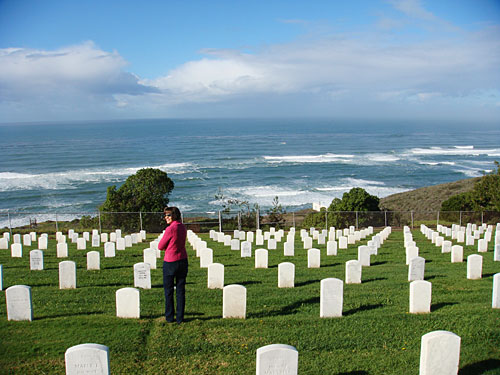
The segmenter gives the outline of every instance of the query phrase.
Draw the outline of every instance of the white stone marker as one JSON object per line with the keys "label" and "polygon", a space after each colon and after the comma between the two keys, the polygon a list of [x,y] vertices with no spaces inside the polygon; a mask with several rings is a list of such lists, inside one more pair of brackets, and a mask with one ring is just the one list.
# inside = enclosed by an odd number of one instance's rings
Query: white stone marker
{"label": "white stone marker", "polygon": [[425,266],[425,259],[422,257],[415,257],[410,260],[410,262],[408,272],[408,281],[412,282],[410,281],[424,280]]}
{"label": "white stone marker", "polygon": [[91,246],[94,247],[100,247],[100,236],[98,235],[93,235],[92,238]]}
{"label": "white stone marker", "polygon": [[109,241],[112,242],[116,242],[117,240],[117,236],[115,232],[111,232],[109,236],[110,236],[110,237]]}
{"label": "white stone marker", "polygon": [[231,242],[231,250],[240,250],[240,243],[239,239],[232,239]]}
{"label": "white stone marker", "polygon": [[146,231],[144,230],[140,230],[140,232],[139,233],[143,241],[147,240],[146,239]]}
{"label": "white stone marker", "polygon": [[442,248],[441,252],[444,253],[449,253],[451,252],[452,242],[448,240],[444,240],[442,244]]}
{"label": "white stone marker", "polygon": [[82,235],[85,240],[88,241],[90,240],[90,233],[88,232],[83,232]]}
{"label": "white stone marker", "polygon": [[5,250],[9,248],[9,243],[7,238],[2,237],[1,239],[0,237],[0,250]]}
{"label": "white stone marker", "polygon": [[451,258],[451,262],[454,263],[459,263],[463,262],[463,247],[460,245],[454,245],[453,247],[452,245]]}
{"label": "white stone marker", "polygon": [[257,249],[255,252],[255,268],[263,268],[267,269],[268,267],[268,250],[266,249]]}
{"label": "white stone marker", "polygon": [[224,265],[219,263],[213,263],[208,266],[207,285],[208,289],[223,289],[224,287]]}
{"label": "white stone marker", "polygon": [[338,249],[346,249],[348,248],[348,244],[347,237],[343,236],[339,236],[341,237],[338,237]]}
{"label": "white stone marker", "polygon": [[100,242],[103,243],[109,242],[109,237],[108,233],[101,233],[100,236]]}
{"label": "white stone marker", "polygon": [[292,241],[288,241],[284,243],[284,256],[294,256],[294,242]]}
{"label": "white stone marker", "polygon": [[244,242],[241,242],[241,257],[251,257],[252,255],[251,242],[246,241],[242,241]]}
{"label": "white stone marker", "polygon": [[35,250],[30,251],[30,270],[43,270],[44,266],[43,251],[37,249]]}
{"label": "white stone marker", "polygon": [[320,295],[320,318],[333,317],[341,317],[343,308],[343,281],[339,279],[335,278],[329,278],[321,280]]}
{"label": "white stone marker", "polygon": [[139,243],[139,239],[140,239],[142,243],[142,237],[140,237],[140,235],[136,233],[132,233],[134,234],[131,234],[131,237],[132,245],[137,244]]}
{"label": "white stone marker", "polygon": [[245,287],[241,285],[235,284],[231,284],[233,285],[228,285],[223,288],[223,318],[237,318],[246,319],[246,306],[247,292]]}
{"label": "white stone marker", "polygon": [[109,349],[104,345],[89,343],[74,346],[67,349],[65,353],[65,359],[66,375],[83,375],[87,374],[98,375],[110,375],[109,366]]}
{"label": "white stone marker", "polygon": [[361,279],[362,267],[359,261],[355,260],[351,260],[346,262],[345,267],[346,267],[345,274],[345,283],[348,284],[359,284],[361,283]]}
{"label": "white stone marker", "polygon": [[134,264],[134,287],[137,288],[147,289],[151,289],[151,267],[149,263],[141,262]]}
{"label": "white stone marker", "polygon": [[271,344],[257,349],[256,356],[257,356],[256,363],[256,375],[298,375],[298,352],[295,347],[289,345],[279,344]]}
{"label": "white stone marker", "polygon": [[472,254],[467,257],[467,279],[481,279],[482,277],[482,271],[483,257],[480,255],[476,254]]}
{"label": "white stone marker", "polygon": [[419,248],[415,246],[410,246],[406,248],[406,265],[409,265],[410,260],[415,257],[418,257],[419,255]]}
{"label": "white stone marker", "polygon": [[140,318],[140,293],[138,289],[129,287],[125,287],[120,289],[116,291],[116,316],[122,318]]}
{"label": "white stone marker", "polygon": [[86,242],[85,238],[78,238],[77,241],[77,250],[86,250]]}
{"label": "white stone marker", "polygon": [[310,237],[305,237],[303,241],[304,245],[304,249],[307,250],[311,248],[312,248],[313,244],[312,238]]}
{"label": "white stone marker", "polygon": [[371,258],[371,247],[365,246],[359,246],[358,249],[358,260],[361,264],[362,267],[369,267],[371,263],[370,256]]}
{"label": "white stone marker", "polygon": [[32,243],[31,236],[30,234],[26,234],[24,235],[23,236],[23,246],[31,246],[31,241]]}
{"label": "white stone marker", "polygon": [[124,238],[125,242],[125,246],[126,248],[131,247],[132,247],[133,243],[132,244],[132,239],[131,235],[126,235]]}
{"label": "white stone marker", "polygon": [[213,263],[213,250],[209,248],[207,248],[200,251],[200,268],[206,268],[211,264]]}
{"label": "white stone marker", "polygon": [[116,247],[116,246],[115,242],[106,242],[104,245],[104,257],[108,258],[109,257],[115,257],[116,253],[115,249]]}
{"label": "white stone marker", "polygon": [[277,243],[276,239],[272,239],[272,238],[268,240],[268,249],[271,250],[276,250],[277,248]]}
{"label": "white stone marker", "polygon": [[22,244],[20,243],[13,243],[11,246],[11,257],[17,257],[22,258]]}
{"label": "white stone marker", "polygon": [[334,240],[330,240],[328,241],[327,242],[327,256],[336,255],[337,255],[337,242]]}
{"label": "white stone marker", "polygon": [[6,294],[7,314],[8,320],[21,321],[25,320],[32,321],[33,319],[32,299],[31,292],[31,287],[24,285],[15,285],[6,289],[5,294]]}
{"label": "white stone marker", "polygon": [[478,252],[487,252],[488,248],[488,241],[485,239],[480,239],[478,242]]}
{"label": "white stone marker", "polygon": [[433,331],[422,336],[421,342],[420,365],[419,375],[457,375],[458,371],[460,351],[460,342],[461,340],[459,336],[449,331]]}
{"label": "white stone marker", "polygon": [[59,263],[59,289],[76,289],[76,262],[67,260],[69,261],[63,261]]}
{"label": "white stone marker", "polygon": [[264,245],[264,239],[263,235],[259,234],[256,234],[256,246],[260,246]]}
{"label": "white stone marker", "polygon": [[493,276],[493,283],[492,302],[492,308],[495,308],[500,309],[500,273],[498,273]]}
{"label": "white stone marker", "polygon": [[320,268],[320,262],[321,254],[319,249],[312,248],[308,250],[308,268]]}
{"label": "white stone marker", "polygon": [[288,262],[284,262],[279,264],[278,265],[278,287],[281,288],[294,288],[295,269],[295,265],[292,263]]}
{"label": "white stone marker", "polygon": [[143,250],[143,261],[150,264],[150,268],[153,269],[157,269],[157,251],[153,249],[148,248]]}
{"label": "white stone marker", "polygon": [[38,249],[42,250],[46,250],[47,248],[48,241],[47,237],[42,235],[38,240]]}
{"label": "white stone marker", "polygon": [[100,253],[97,251],[91,251],[87,253],[87,270],[100,270]]}
{"label": "white stone marker", "polygon": [[122,251],[120,250],[125,250],[125,239],[120,237],[119,239],[117,236],[116,241],[116,250]]}
{"label": "white stone marker", "polygon": [[58,244],[57,245],[57,258],[63,258],[68,257],[68,244],[64,243],[60,243]]}
{"label": "white stone marker", "polygon": [[421,313],[430,313],[432,290],[432,285],[430,282],[423,280],[418,280],[410,283],[410,303],[409,312],[414,314]]}
{"label": "white stone marker", "polygon": [[494,261],[500,261],[500,244],[495,244],[494,253]]}

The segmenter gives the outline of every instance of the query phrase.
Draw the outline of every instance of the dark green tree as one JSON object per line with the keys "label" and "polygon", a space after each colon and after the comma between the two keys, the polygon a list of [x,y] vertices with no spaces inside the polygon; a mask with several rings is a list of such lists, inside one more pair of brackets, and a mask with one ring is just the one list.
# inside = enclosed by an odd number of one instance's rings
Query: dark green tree
{"label": "dark green tree", "polygon": [[[139,215],[135,214],[105,214],[111,212],[115,212],[128,213],[126,212],[162,213],[169,201],[168,196],[174,187],[173,181],[168,177],[167,173],[158,169],[150,168],[145,168],[128,177],[122,186],[117,189],[115,185],[108,187],[106,201],[98,208],[102,213],[101,217],[106,224],[129,231],[138,230],[140,225],[139,220]],[[143,227],[150,231],[155,231],[162,228],[163,224],[160,214],[147,214],[143,216]]]}
{"label": "dark green tree", "polygon": [[267,220],[268,220],[270,225],[275,226],[278,230],[284,224],[286,211],[279,202],[279,197],[275,196],[272,203],[272,207],[269,209],[268,214]]}

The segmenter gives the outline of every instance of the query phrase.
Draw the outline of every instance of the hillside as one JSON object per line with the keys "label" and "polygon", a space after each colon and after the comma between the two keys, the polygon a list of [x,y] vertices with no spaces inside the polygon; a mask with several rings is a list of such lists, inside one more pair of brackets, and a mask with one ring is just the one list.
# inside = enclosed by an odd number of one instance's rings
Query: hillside
{"label": "hillside", "polygon": [[453,195],[472,190],[474,185],[481,177],[476,178],[466,179],[448,183],[425,187],[406,192],[394,194],[381,199],[379,205],[381,210],[396,211],[435,211],[440,210],[442,202],[446,200]]}

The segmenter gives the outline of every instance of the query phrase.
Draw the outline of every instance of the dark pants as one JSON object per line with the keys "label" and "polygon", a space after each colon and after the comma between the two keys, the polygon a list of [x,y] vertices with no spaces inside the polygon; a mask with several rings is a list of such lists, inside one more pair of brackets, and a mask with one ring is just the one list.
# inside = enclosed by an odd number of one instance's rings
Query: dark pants
{"label": "dark pants", "polygon": [[163,279],[165,299],[165,317],[168,322],[174,322],[174,313],[175,313],[173,296],[174,292],[174,280],[175,278],[177,310],[176,320],[179,324],[184,320],[185,300],[185,287],[188,270],[188,262],[186,258],[175,262],[163,262]]}

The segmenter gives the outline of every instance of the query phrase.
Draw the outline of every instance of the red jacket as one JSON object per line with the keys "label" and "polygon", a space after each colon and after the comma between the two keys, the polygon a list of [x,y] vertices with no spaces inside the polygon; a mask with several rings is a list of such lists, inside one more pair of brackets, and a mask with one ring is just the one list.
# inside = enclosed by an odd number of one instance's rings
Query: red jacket
{"label": "red jacket", "polygon": [[173,262],[187,258],[187,254],[185,246],[187,233],[186,227],[182,223],[178,221],[173,221],[166,229],[161,240],[160,241],[158,247],[159,250],[165,250],[164,261],[169,262]]}

